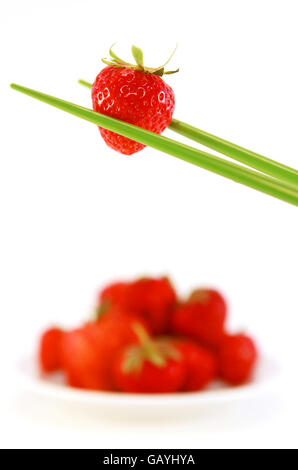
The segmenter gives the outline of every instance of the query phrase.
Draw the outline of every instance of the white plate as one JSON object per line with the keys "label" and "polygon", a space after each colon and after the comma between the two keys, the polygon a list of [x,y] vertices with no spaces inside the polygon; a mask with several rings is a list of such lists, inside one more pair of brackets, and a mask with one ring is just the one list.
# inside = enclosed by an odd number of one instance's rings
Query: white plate
{"label": "white plate", "polygon": [[72,388],[63,384],[63,376],[59,373],[44,375],[40,373],[35,360],[31,359],[21,361],[18,365],[18,378],[22,386],[34,393],[53,399],[57,402],[67,402],[73,406],[91,406],[98,411],[102,410],[103,413],[139,415],[165,414],[170,415],[193,413],[200,408],[209,405],[215,406],[253,397],[257,394],[266,390],[279,376],[279,368],[273,360],[263,358],[259,363],[253,378],[250,383],[236,387],[230,387],[218,381],[205,390],[200,392],[169,394],[128,394],[112,392],[89,391]]}

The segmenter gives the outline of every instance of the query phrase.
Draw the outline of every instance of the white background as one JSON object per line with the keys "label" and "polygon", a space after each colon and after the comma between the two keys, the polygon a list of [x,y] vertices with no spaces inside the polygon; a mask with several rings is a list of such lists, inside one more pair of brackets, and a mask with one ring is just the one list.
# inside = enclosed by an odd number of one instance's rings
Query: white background
{"label": "white background", "polygon": [[[121,156],[105,146],[96,127],[10,90],[9,83],[13,81],[90,107],[90,93],[75,82],[79,77],[92,81],[102,66],[100,60],[114,41],[119,40],[119,51],[129,57],[129,46],[132,42],[144,48],[146,64],[158,66],[165,59],[178,40],[179,49],[171,66],[180,65],[180,73],[166,78],[176,93],[176,117],[292,166],[298,167],[297,133],[298,83],[297,54],[298,38],[296,1],[149,1],[1,1],[0,33],[1,37],[1,162],[0,177],[1,223],[0,267],[1,313],[0,343],[1,351],[0,446],[8,447],[297,447],[297,334],[298,328],[297,261],[297,208],[148,148],[133,157]],[[15,361],[34,348],[40,330],[51,322],[72,326],[89,315],[98,287],[108,279],[144,274],[168,273],[183,294],[196,285],[215,285],[227,295],[230,306],[230,326],[252,332],[263,351],[279,360],[285,372],[283,385],[275,398],[258,401],[185,423],[102,423],[100,419],[69,413],[66,409],[53,414],[45,401],[39,403],[18,390],[11,376]]]}

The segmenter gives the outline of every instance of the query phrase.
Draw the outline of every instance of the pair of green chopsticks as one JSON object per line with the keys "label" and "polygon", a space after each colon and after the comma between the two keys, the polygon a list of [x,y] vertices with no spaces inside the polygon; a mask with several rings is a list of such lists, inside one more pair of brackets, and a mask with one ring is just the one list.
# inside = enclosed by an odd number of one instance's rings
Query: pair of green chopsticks
{"label": "pair of green chopsticks", "polygon": [[[61,99],[15,84],[11,84],[11,88],[23,93],[69,113],[109,130],[188,162],[245,185],[292,204],[298,206],[298,170],[292,168],[248,150],[175,119],[170,123],[169,128],[180,134],[249,166],[257,170],[253,170],[192,147],[125,122],[110,117]],[[92,84],[80,79],[81,84],[91,88]]]}

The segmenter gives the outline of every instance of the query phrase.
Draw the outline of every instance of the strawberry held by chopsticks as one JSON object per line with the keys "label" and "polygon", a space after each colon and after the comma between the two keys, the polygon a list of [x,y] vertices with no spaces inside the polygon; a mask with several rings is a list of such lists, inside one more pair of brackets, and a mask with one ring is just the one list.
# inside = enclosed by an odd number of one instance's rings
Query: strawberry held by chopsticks
{"label": "strawberry held by chopsticks", "polygon": [[[224,177],[292,204],[298,206],[298,170],[266,157],[176,119],[171,119],[174,108],[174,91],[159,78],[164,74],[175,73],[163,70],[171,58],[161,67],[155,68],[144,67],[142,50],[133,46],[132,51],[137,64],[135,65],[123,61],[110,49],[110,60],[103,61],[108,65],[98,76],[93,85],[85,80],[78,80],[83,85],[92,89],[93,110],[15,83],[11,83],[11,88],[80,118],[98,126],[107,144],[123,154],[131,154],[148,146]],[[240,165],[178,141],[159,135],[167,126],[173,131],[246,165]]]}
{"label": "strawberry held by chopsticks", "polygon": [[[113,51],[112,46],[110,50],[110,60],[102,60],[108,65],[97,76],[92,87],[93,110],[138,126],[156,133],[161,134],[170,123],[173,115],[175,103],[174,93],[171,87],[165,83],[161,77],[163,74],[174,73],[163,71],[166,64],[154,69],[143,66],[143,52],[138,48],[132,45],[132,53],[137,65],[128,63],[119,58]],[[144,148],[144,145],[105,129],[99,127],[101,134],[107,145],[123,154],[130,155]]]}

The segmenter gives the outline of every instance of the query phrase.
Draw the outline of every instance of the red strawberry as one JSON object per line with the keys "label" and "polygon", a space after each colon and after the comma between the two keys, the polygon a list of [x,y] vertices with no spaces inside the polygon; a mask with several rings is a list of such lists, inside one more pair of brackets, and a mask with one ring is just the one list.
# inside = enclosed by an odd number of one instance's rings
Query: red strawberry
{"label": "red strawberry", "polygon": [[47,330],[42,334],[39,347],[39,360],[42,371],[47,372],[52,372],[58,370],[61,366],[61,357],[60,351],[62,338],[64,333],[61,329],[57,328],[52,328]]}
{"label": "red strawberry", "polygon": [[62,343],[62,356],[63,368],[66,373],[69,385],[90,389],[109,390],[113,389],[110,373],[110,367],[114,356],[118,350],[126,345],[136,341],[137,339],[132,327],[136,323],[141,321],[138,316],[127,314],[115,308],[95,322],[88,323],[81,328],[66,333]]}
{"label": "red strawberry", "polygon": [[[104,363],[107,359],[103,345],[103,337],[98,345],[90,336],[90,328],[83,327],[71,331],[66,334],[62,344],[62,351],[63,369],[66,374],[68,384],[72,386],[89,389],[108,390],[112,388],[108,377],[106,376]],[[97,328],[94,323],[92,328]]]}
{"label": "red strawberry", "polygon": [[122,305],[125,301],[125,295],[128,284],[127,282],[114,282],[106,287],[100,292],[99,299],[99,305],[101,305],[107,303],[114,305]]}
{"label": "red strawberry", "polygon": [[182,340],[175,343],[176,348],[181,352],[186,368],[186,379],[184,385],[183,390],[188,391],[197,391],[206,387],[210,382],[216,378],[217,370],[217,360],[215,355],[209,350],[200,346],[192,341],[186,340]]}
{"label": "red strawberry", "polygon": [[100,303],[99,308],[99,314],[111,305],[120,307],[123,311],[133,312],[141,316],[144,320],[148,329],[155,334],[167,333],[169,326],[171,312],[176,303],[176,294],[170,282],[165,276],[161,278],[142,278],[132,282],[117,282],[110,285],[101,292],[99,299]]}
{"label": "red strawberry", "polygon": [[224,326],[227,308],[224,298],[217,291],[209,289],[198,289],[192,293],[188,301],[177,307],[172,316],[172,331],[177,334],[183,335],[200,341],[208,346],[217,347],[221,340],[224,334]]}
{"label": "red strawberry", "polygon": [[165,276],[161,278],[143,278],[131,283],[127,286],[125,297],[126,297],[125,304],[126,308],[130,311],[136,312],[143,317],[150,327],[151,331],[155,334],[160,334],[168,332],[171,312],[176,303],[176,293],[170,282]]}
{"label": "red strawberry", "polygon": [[[164,73],[164,68],[150,69],[144,67],[141,50],[133,46],[132,50],[137,66],[123,61],[110,49],[111,61],[103,61],[109,65],[100,72],[96,78],[92,88],[92,94],[93,110],[138,126],[159,134],[170,124],[174,110],[175,100],[173,90],[159,77]],[[99,127],[101,134],[108,146],[126,155],[130,155],[144,148],[145,146],[130,139]]]}
{"label": "red strawberry", "polygon": [[150,339],[143,329],[138,325],[136,331],[140,338],[140,345],[132,345],[123,349],[116,357],[113,368],[113,374],[115,386],[122,391],[132,393],[169,393],[181,390],[185,379],[186,372],[184,362],[178,350],[174,347],[174,343],[169,339]]}
{"label": "red strawberry", "polygon": [[243,334],[238,334],[236,335],[226,335],[222,341],[218,353],[219,369],[220,375],[224,380],[233,385],[239,385],[247,382],[250,378],[257,360],[257,349],[252,339]]}

